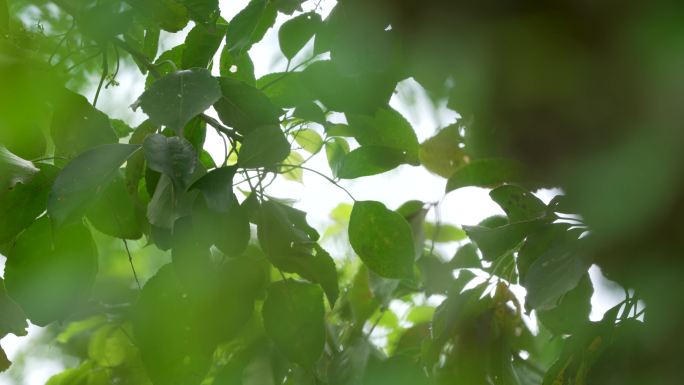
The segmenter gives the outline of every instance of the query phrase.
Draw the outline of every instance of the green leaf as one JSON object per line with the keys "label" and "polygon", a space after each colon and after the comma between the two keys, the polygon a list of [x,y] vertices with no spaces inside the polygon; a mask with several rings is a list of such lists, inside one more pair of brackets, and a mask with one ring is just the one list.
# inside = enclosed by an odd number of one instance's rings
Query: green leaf
{"label": "green leaf", "polygon": [[300,15],[285,22],[280,28],[278,34],[280,49],[288,60],[291,60],[305,45],[314,35],[322,23],[321,16],[314,12],[308,12]]}
{"label": "green leaf", "polygon": [[357,148],[347,154],[341,159],[337,175],[341,179],[351,179],[379,174],[393,169],[402,164],[406,159],[406,155],[400,150],[388,147],[371,145]]}
{"label": "green leaf", "polygon": [[555,335],[572,334],[589,321],[589,317],[591,310],[591,298],[594,292],[592,283],[587,273],[580,280],[576,287],[564,294],[560,299],[557,306],[549,310],[537,310],[537,316],[540,322],[550,331]]}
{"label": "green leaf", "polygon": [[23,336],[27,334],[26,328],[28,327],[26,320],[26,316],[23,311],[8,295],[6,291],[4,282],[2,278],[0,278],[0,313],[2,316],[0,319],[0,339],[10,333],[14,334],[17,336]]}
{"label": "green leaf", "polygon": [[302,72],[277,72],[265,75],[256,81],[257,87],[277,106],[283,108],[292,108],[310,102],[312,98],[309,92],[303,83]]}
{"label": "green leaf", "polygon": [[12,153],[3,146],[0,145],[0,197],[8,191],[13,189],[18,184],[27,184],[32,180],[34,175],[39,172],[39,169],[35,167],[33,163],[19,157]]}
{"label": "green leaf", "polygon": [[456,242],[465,239],[467,235],[462,229],[456,226],[449,224],[440,224],[438,226],[429,222],[425,222],[424,227],[425,235],[426,239],[432,240],[435,242],[443,243],[448,242]]}
{"label": "green leaf", "polygon": [[518,222],[535,219],[542,217],[546,214],[547,206],[538,198],[533,194],[526,190],[516,185],[504,185],[492,190],[489,195],[504,211],[507,215],[510,223]]}
{"label": "green leaf", "polygon": [[107,115],[93,107],[84,96],[65,89],[59,93],[58,99],[55,103],[51,126],[51,136],[55,145],[55,155],[68,158],[72,158],[99,145],[119,142]]}
{"label": "green leaf", "polygon": [[290,145],[282,131],[278,125],[265,125],[256,128],[245,137],[240,150],[238,158],[238,166],[245,168],[267,167],[272,166],[284,160],[290,152]]}
{"label": "green leaf", "polygon": [[386,208],[382,203],[374,201],[356,201],[353,207],[349,223],[349,239],[353,249],[368,268],[381,276],[388,278],[406,278],[413,275],[414,255],[414,248],[410,226],[401,215]]}
{"label": "green leaf", "polygon": [[189,189],[196,189],[200,190],[209,209],[218,212],[228,212],[233,206],[234,197],[233,190],[232,181],[237,168],[234,166],[228,166],[215,169],[206,174],[191,185]]}
{"label": "green leaf", "polygon": [[290,361],[297,363],[305,367],[311,367],[322,354],[325,343],[325,334],[323,294],[318,286],[302,282],[287,280],[272,283],[268,289],[267,296],[262,309],[265,330],[267,334]]}
{"label": "green leaf", "polygon": [[177,0],[187,8],[190,19],[200,23],[208,23],[216,19],[219,14],[219,4],[218,0]]}
{"label": "green leaf", "polygon": [[155,124],[166,126],[178,133],[191,119],[206,110],[221,97],[221,89],[218,82],[207,69],[200,68],[178,71],[171,73],[156,81],[141,95],[134,105],[135,107],[140,106]]}
{"label": "green leaf", "polygon": [[416,306],[411,309],[406,318],[406,320],[413,323],[413,324],[417,324],[426,323],[431,321],[435,312],[435,308],[431,306],[423,305],[421,306]]}
{"label": "green leaf", "polygon": [[516,161],[508,159],[477,159],[461,167],[455,171],[447,181],[446,193],[456,189],[469,186],[489,187],[501,184],[507,182],[515,182],[521,180],[522,176],[522,165]]}
{"label": "green leaf", "polygon": [[[179,68],[181,68],[183,53],[185,49],[185,44],[180,44],[162,53],[155,62],[155,67],[161,76],[165,76],[174,72]],[[154,75],[148,74],[145,84],[145,88],[148,89],[158,80]]]}
{"label": "green leaf", "polygon": [[222,122],[245,135],[249,133],[260,126],[267,125],[274,125],[279,123],[279,117],[283,112],[273,105],[268,97],[259,90],[241,81],[231,78],[221,77],[219,80],[221,88],[222,97],[213,105]]}
{"label": "green leaf", "polygon": [[321,124],[326,124],[326,116],[324,111],[317,104],[311,101],[305,103],[298,105],[293,113],[294,117],[307,121],[314,122]]}
{"label": "green leaf", "polygon": [[301,11],[301,5],[305,0],[274,0],[273,2],[275,7],[281,12],[288,15],[292,15],[297,10]]}
{"label": "green leaf", "polygon": [[333,176],[338,177],[339,171],[346,156],[349,152],[349,147],[348,143],[345,139],[336,137],[331,141],[325,143],[325,147],[327,159],[332,172]]}
{"label": "green leaf", "polygon": [[[291,151],[287,158],[283,162],[283,166],[280,167],[280,172],[282,176],[286,179],[294,181],[301,183],[303,182],[303,169],[293,166],[298,166],[302,164],[305,160],[303,156],[299,153],[295,151]],[[286,165],[292,165],[289,167]]]}
{"label": "green leaf", "polygon": [[11,366],[11,362],[6,355],[5,351],[0,346],[0,373],[5,371],[6,370]]}
{"label": "green leaf", "polygon": [[115,132],[116,136],[119,138],[125,138],[133,133],[134,129],[127,124],[127,123],[122,120],[118,119],[110,119],[110,123]]}
{"label": "green leaf", "polygon": [[8,293],[21,307],[32,322],[37,325],[44,326],[54,321],[64,319],[88,298],[97,270],[97,249],[89,231],[82,223],[74,223],[53,232],[48,218],[44,216],[36,221],[18,237],[14,246],[9,252],[5,272],[5,285]]}
{"label": "green leaf", "polygon": [[117,144],[106,144],[84,152],[67,164],[57,177],[48,196],[47,211],[53,222],[57,226],[78,218],[83,215],[89,203],[93,201],[115,175],[121,166],[133,153],[139,149],[139,145]]}
{"label": "green leaf", "polygon": [[454,256],[448,264],[452,268],[456,269],[463,268],[482,268],[482,265],[478,255],[476,247],[471,243],[469,243],[464,245],[459,248]]}
{"label": "green leaf", "polygon": [[482,252],[484,259],[491,262],[516,248],[530,232],[531,232],[539,225],[539,221],[527,221],[501,226],[502,227],[491,228],[480,226],[462,226],[469,237],[478,247]]}
{"label": "green leaf", "polygon": [[453,124],[442,129],[434,136],[426,140],[420,145],[419,154],[420,163],[427,169],[432,172],[445,178],[449,178],[455,171],[464,165],[467,159],[465,152],[462,147],[463,140],[459,131],[463,127],[459,124]]}
{"label": "green leaf", "polygon": [[409,122],[398,112],[391,108],[387,107],[377,109],[372,115],[346,114],[350,129],[361,146],[383,146],[399,150],[406,156],[406,162],[415,165],[419,165],[418,161],[419,144],[415,133]]}
{"label": "green leaf", "polygon": [[170,230],[173,226],[176,219],[190,214],[192,209],[192,205],[198,192],[196,191],[185,192],[184,190],[175,190],[170,178],[163,174],[157,184],[154,193],[147,207],[146,215],[150,223],[158,227]]}
{"label": "green leaf", "polygon": [[173,181],[173,184],[177,191],[184,190],[190,183],[198,162],[198,157],[191,143],[183,138],[177,137],[169,137],[159,134],[153,134],[146,137],[143,143],[143,150],[147,163],[148,168],[166,175]]}
{"label": "green leaf", "polygon": [[102,188],[98,195],[98,197],[87,211],[87,217],[91,224],[98,230],[114,237],[128,239],[139,239],[143,234],[144,212],[141,207],[137,206],[132,197],[126,189],[123,173],[118,171],[109,183]]}
{"label": "green leaf", "polygon": [[311,129],[301,129],[294,134],[295,140],[303,149],[312,154],[317,153],[321,149],[323,145],[323,141],[320,135],[315,131]]}
{"label": "green leaf", "polygon": [[159,24],[160,29],[170,32],[177,32],[183,29],[189,21],[187,8],[183,4],[176,0],[151,0],[143,2],[135,2],[130,5],[138,10],[144,15]]}
{"label": "green leaf", "polygon": [[197,230],[198,234],[202,234],[202,237],[207,238],[209,243],[214,244],[220,251],[228,256],[233,257],[241,256],[247,248],[251,236],[250,225],[246,208],[238,202],[234,195],[226,212],[220,212],[204,209],[196,209],[193,212],[193,223]]}
{"label": "green leaf", "polygon": [[233,56],[238,56],[248,51],[253,44],[261,40],[267,30],[272,26],[276,19],[277,11],[273,4],[269,1],[265,0],[251,0],[249,4],[242,10],[229,22],[226,37],[226,45]]}
{"label": "green leaf", "polygon": [[233,78],[244,82],[251,86],[256,86],[256,80],[254,72],[254,65],[248,52],[246,52],[236,57],[231,54],[227,46],[225,46],[222,51],[220,56],[219,71],[221,77]]}
{"label": "green leaf", "polygon": [[130,334],[125,330],[125,326],[106,324],[95,331],[91,336],[88,345],[88,356],[101,367],[110,368],[116,367],[121,365],[128,359],[132,358],[136,352],[135,347],[130,339]]}
{"label": "green leaf", "polygon": [[9,12],[8,7],[7,0],[0,0],[0,33],[5,34],[8,32],[9,24]]}
{"label": "green leaf", "polygon": [[197,68],[206,68],[212,60],[221,43],[226,32],[227,26],[226,22],[222,20],[213,25],[209,26],[198,24],[188,33],[184,43],[185,47],[182,54],[181,64],[183,69]]}
{"label": "green leaf", "polygon": [[574,244],[568,244],[563,242],[553,244],[531,264],[523,282],[527,291],[526,302],[530,307],[539,310],[547,310],[556,307],[561,296],[575,288],[580,280],[586,273],[591,263],[586,252]]}

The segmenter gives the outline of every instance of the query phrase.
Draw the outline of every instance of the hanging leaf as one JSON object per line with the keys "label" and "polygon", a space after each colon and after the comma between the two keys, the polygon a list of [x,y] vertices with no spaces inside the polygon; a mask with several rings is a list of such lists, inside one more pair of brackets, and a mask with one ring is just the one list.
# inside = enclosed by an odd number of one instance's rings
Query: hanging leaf
{"label": "hanging leaf", "polygon": [[147,163],[148,168],[166,175],[173,181],[173,184],[177,191],[184,190],[190,183],[198,161],[197,155],[191,143],[184,138],[176,137],[169,137],[159,134],[153,134],[146,137],[143,143],[143,150]]}
{"label": "hanging leaf", "polygon": [[0,318],[0,338],[2,338],[8,334],[11,333],[17,336],[23,336],[27,334],[26,328],[28,327],[26,320],[26,316],[23,311],[8,295],[6,291],[4,282],[2,278],[0,278],[0,314],[2,314],[2,318]]}
{"label": "hanging leaf", "polygon": [[485,187],[489,187],[508,182],[516,182],[521,180],[522,176],[522,167],[518,162],[507,159],[477,159],[457,169],[448,179],[446,189],[446,193],[462,187],[472,186]]}
{"label": "hanging leaf", "polygon": [[302,72],[277,72],[265,75],[256,81],[256,86],[277,106],[281,108],[292,108],[311,101],[311,96],[304,83]]}
{"label": "hanging leaf", "polygon": [[208,70],[199,68],[173,72],[154,82],[139,98],[134,105],[134,109],[140,106],[155,124],[168,127],[177,133],[194,117],[206,110],[221,97],[221,89],[217,80],[213,78]]}
{"label": "hanging leaf", "polygon": [[442,224],[436,225],[429,222],[425,222],[424,225],[425,237],[427,239],[442,243],[447,242],[455,242],[460,241],[466,238],[466,234],[463,229],[450,224]]}
{"label": "hanging leaf", "polygon": [[117,171],[115,175],[109,183],[103,187],[98,197],[93,203],[86,213],[88,219],[93,226],[98,230],[104,233],[118,238],[133,239],[138,239],[143,235],[144,211],[136,205],[126,188],[122,171]]}
{"label": "hanging leaf", "polygon": [[591,310],[591,298],[594,292],[592,284],[588,274],[585,274],[580,280],[576,287],[564,294],[559,300],[557,306],[549,310],[537,310],[537,317],[544,326],[555,335],[569,334],[573,334],[589,321],[589,317]]}
{"label": "hanging leaf", "polygon": [[337,177],[339,176],[339,172],[346,155],[349,153],[349,146],[348,142],[344,139],[335,137],[332,141],[325,143],[325,147],[327,159],[332,172],[333,176]]}
{"label": "hanging leaf", "polygon": [[290,145],[285,136],[278,125],[265,125],[256,128],[246,136],[242,144],[238,158],[238,166],[245,168],[267,167],[272,166],[284,160],[290,152]]}
{"label": "hanging leaf", "polygon": [[219,79],[221,88],[222,96],[214,105],[221,121],[245,135],[249,133],[260,126],[279,124],[279,116],[283,113],[272,104],[268,97],[259,90],[241,81],[230,78],[223,77]]}
{"label": "hanging leaf", "polygon": [[247,6],[242,10],[229,22],[226,37],[226,45],[233,56],[238,56],[248,51],[253,44],[261,40],[267,30],[272,26],[276,19],[277,11],[272,2],[265,0],[251,0]]}
{"label": "hanging leaf", "polygon": [[287,158],[283,162],[283,166],[281,166],[280,171],[281,175],[286,179],[298,182],[303,184],[303,169],[298,166],[305,162],[304,157],[299,153],[295,151],[291,151]]}
{"label": "hanging leaf", "polygon": [[353,249],[368,268],[381,276],[388,278],[406,278],[413,275],[414,253],[414,247],[410,227],[404,218],[399,214],[386,208],[382,203],[374,201],[356,201],[353,207],[349,223],[349,239]]}
{"label": "hanging leaf", "polygon": [[0,145],[0,197],[8,190],[13,189],[18,183],[22,184],[26,184],[30,182],[35,174],[39,171],[34,165],[34,164],[15,155],[8,150],[3,146]]}
{"label": "hanging leaf", "polygon": [[170,32],[176,32],[182,30],[187,24],[189,20],[187,8],[181,3],[175,0],[151,0],[143,2],[135,2],[130,5],[138,10],[144,15],[157,23],[161,29]]}
{"label": "hanging leaf", "polygon": [[450,267],[455,269],[460,268],[483,268],[479,257],[476,248],[473,244],[469,243],[464,245],[459,248],[454,256],[448,264]]}
{"label": "hanging leaf", "polygon": [[53,232],[48,218],[44,216],[35,222],[17,238],[15,245],[9,252],[5,271],[5,285],[8,293],[22,308],[33,324],[44,326],[56,320],[62,320],[87,299],[97,271],[97,250],[89,230],[81,223],[74,223]]}
{"label": "hanging leaf", "polygon": [[219,13],[219,4],[218,0],[177,0],[186,7],[190,19],[200,23],[208,23],[216,19]]}
{"label": "hanging leaf", "polygon": [[216,24],[209,26],[198,24],[189,32],[184,42],[185,48],[182,53],[181,65],[183,69],[198,68],[206,68],[212,60],[221,43],[226,32],[227,25],[225,21],[221,19]]}
{"label": "hanging leaf", "polygon": [[326,124],[326,115],[319,105],[311,101],[306,103],[298,105],[295,109],[293,113],[294,117],[302,119],[306,121],[315,122],[323,125]]}
{"label": "hanging leaf", "polygon": [[265,330],[268,335],[289,360],[305,367],[311,367],[322,354],[325,343],[325,334],[323,294],[318,286],[306,283],[289,280],[273,282],[268,289],[267,296],[262,309]]}
{"label": "hanging leaf", "polygon": [[516,248],[530,232],[541,224],[537,221],[529,221],[505,225],[500,227],[492,228],[481,226],[462,226],[469,237],[478,247],[482,252],[484,259],[491,262]]}
{"label": "hanging leaf", "polygon": [[189,189],[199,189],[204,197],[207,207],[211,210],[218,212],[228,212],[233,206],[234,197],[232,184],[233,178],[237,168],[234,166],[228,166],[215,169],[206,174],[191,185]]}
{"label": "hanging leaf", "polygon": [[321,149],[323,145],[323,141],[320,135],[315,131],[311,129],[301,129],[294,134],[295,140],[303,149],[312,154],[317,153]]}
{"label": "hanging leaf", "polygon": [[337,173],[338,177],[344,179],[351,179],[379,174],[393,169],[405,162],[406,156],[402,151],[394,148],[370,145],[357,148],[348,153],[340,160],[340,164]]}
{"label": "hanging leaf", "polygon": [[69,163],[58,175],[49,194],[47,206],[47,211],[54,224],[58,226],[65,223],[76,219],[83,215],[89,203],[93,201],[112,179],[125,161],[141,147],[139,145],[121,144],[106,144],[87,151],[83,153]]}
{"label": "hanging leaf", "polygon": [[453,124],[442,129],[434,136],[423,142],[420,146],[419,155],[420,163],[427,169],[432,172],[445,178],[449,178],[454,172],[465,164],[467,160],[466,154],[461,145],[463,140],[460,134],[461,124]]}
{"label": "hanging leaf", "polygon": [[415,165],[419,164],[418,156],[419,146],[415,132],[408,121],[397,111],[391,108],[378,108],[372,115],[350,114],[346,114],[350,130],[361,146],[380,146],[392,148],[398,150],[405,155],[406,162]]}
{"label": "hanging leaf", "polygon": [[242,81],[253,87],[256,85],[256,80],[254,72],[254,65],[248,51],[238,56],[233,56],[226,45],[223,49],[221,52],[219,66],[219,72],[221,77],[231,78]]}
{"label": "hanging leaf", "polygon": [[321,16],[314,12],[307,12],[289,20],[280,27],[278,35],[280,48],[282,52],[288,60],[291,60],[305,45],[314,35],[322,23]]}

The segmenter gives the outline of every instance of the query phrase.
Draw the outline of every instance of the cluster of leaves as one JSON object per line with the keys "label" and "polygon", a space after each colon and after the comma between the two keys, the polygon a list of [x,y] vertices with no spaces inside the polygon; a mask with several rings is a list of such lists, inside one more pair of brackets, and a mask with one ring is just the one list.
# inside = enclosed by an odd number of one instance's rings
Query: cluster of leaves
{"label": "cluster of leaves", "polygon": [[[29,34],[20,24],[24,2],[0,1],[0,204],[0,251],[8,257],[0,289],[0,334],[24,335],[27,323],[58,328],[58,342],[82,363],[52,378],[47,384],[331,384],[598,384],[610,377],[612,363],[629,360],[619,355],[622,341],[643,332],[635,296],[629,297],[595,322],[589,321],[593,288],[587,272],[600,247],[564,196],[545,204],[531,192],[540,186],[526,164],[481,147],[482,133],[459,121],[420,144],[409,122],[388,104],[398,82],[412,76],[438,96],[446,81],[437,81],[412,59],[421,53],[409,37],[412,25],[401,12],[388,12],[386,2],[340,1],[325,19],[314,11],[302,12],[299,0],[253,0],[229,22],[221,18],[217,0],[79,1],[55,0],[48,4],[59,22],[49,24],[56,33]],[[412,200],[393,211],[378,201],[357,201],[338,217],[360,262],[344,263],[321,247],[319,232],[307,222],[305,213],[267,194],[269,183],[278,176],[301,181],[307,158],[325,152],[331,171],[310,170],[331,182],[380,174],[405,164],[422,167],[446,179],[445,193],[468,186],[491,187],[490,197],[507,213],[464,228],[424,220],[437,205]],[[101,88],[117,82],[108,68],[129,56],[147,78],[145,92],[132,104],[150,118],[134,129],[94,108]],[[256,78],[249,51],[273,25],[278,14],[292,15],[277,31],[281,50],[288,63],[287,70]],[[111,255],[95,239],[122,239],[131,271],[123,286],[104,295],[93,289]],[[64,86],[79,89],[78,77],[68,72],[85,64],[71,56],[88,45],[102,61],[100,81],[93,102]],[[141,239],[170,255],[170,262],[154,270],[150,279],[140,282],[127,241]],[[160,31],[178,32],[192,20],[194,24],[183,43],[157,55]],[[217,165],[204,148],[207,129],[215,129],[225,142],[224,162]],[[434,243],[460,241],[458,250],[450,259],[435,251]],[[449,99],[456,108],[471,113],[460,97],[474,88],[460,87]],[[390,306],[395,300],[411,305],[401,322]],[[524,319],[534,310],[541,331],[533,335]],[[293,62],[313,38],[313,55],[291,67]],[[510,286],[521,285],[526,289],[524,308]],[[419,299],[435,295],[445,298],[437,308]],[[373,340],[378,327],[387,332],[385,344]],[[329,122],[332,113],[342,114],[346,123]],[[86,79],[91,69],[85,67],[79,76]],[[204,113],[213,107],[218,120]],[[224,41],[219,62],[213,60]],[[0,366],[10,366],[3,353]]]}

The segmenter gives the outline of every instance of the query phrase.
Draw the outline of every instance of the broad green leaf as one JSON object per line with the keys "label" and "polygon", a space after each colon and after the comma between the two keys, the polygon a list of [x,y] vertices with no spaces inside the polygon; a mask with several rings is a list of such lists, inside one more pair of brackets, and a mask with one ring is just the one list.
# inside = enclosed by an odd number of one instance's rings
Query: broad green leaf
{"label": "broad green leaf", "polygon": [[337,173],[338,177],[344,179],[351,179],[379,174],[393,169],[405,162],[406,156],[402,151],[394,148],[381,146],[370,145],[360,147],[351,151],[342,158]]}
{"label": "broad green leaf", "polygon": [[0,145],[0,197],[8,191],[13,189],[18,184],[28,184],[32,179],[35,174],[39,172],[38,168],[31,162],[21,158],[12,153],[3,146]]}
{"label": "broad green leaf", "polygon": [[549,310],[537,310],[537,317],[544,326],[555,335],[572,334],[588,322],[591,309],[591,298],[594,292],[592,283],[587,273],[580,280],[576,287],[567,292],[559,300],[557,306]]}
{"label": "broad green leaf", "polygon": [[320,135],[315,131],[311,129],[302,129],[293,134],[296,142],[305,150],[310,153],[313,154],[317,153],[321,149],[323,145],[323,141]]}
{"label": "broad green leaf", "polygon": [[233,206],[234,196],[232,182],[236,170],[236,166],[228,166],[215,169],[206,174],[191,185],[189,189],[199,189],[204,197],[207,207],[211,210],[218,212],[228,212]]}
{"label": "broad green leaf", "polygon": [[428,295],[437,294],[444,295],[454,283],[453,269],[449,265],[433,254],[429,254],[425,253],[418,259],[417,264],[419,268],[422,286],[423,291]]}
{"label": "broad green leaf", "polygon": [[[280,169],[281,175],[286,179],[298,182],[303,184],[303,169],[296,167],[302,164],[305,160],[303,156],[299,153],[295,151],[291,151],[287,158],[283,161],[283,165]],[[290,165],[289,167],[286,165]]]}
{"label": "broad green leaf", "polygon": [[233,194],[230,205],[226,212],[219,212],[195,207],[193,214],[193,223],[197,232],[207,239],[209,243],[213,244],[223,253],[228,256],[233,257],[241,256],[248,246],[251,234],[249,221],[246,208],[238,202]]}
{"label": "broad green leaf", "polygon": [[114,177],[123,163],[136,151],[140,149],[139,145],[117,144],[106,144],[87,151],[83,153],[66,165],[57,177],[48,196],[47,211],[53,222],[57,226],[80,217],[85,211],[89,203],[96,199],[99,193]]}
{"label": "broad green leaf", "polygon": [[293,116],[297,118],[302,119],[306,121],[315,122],[321,124],[326,124],[326,116],[324,111],[313,101],[310,101],[305,103],[298,105],[293,112]]}
{"label": "broad green leaf", "polygon": [[110,123],[115,132],[116,136],[119,138],[125,138],[133,133],[134,129],[127,124],[127,123],[122,120],[118,119],[110,119]]}
{"label": "broad green leaf", "polygon": [[40,171],[32,177],[31,181],[26,184],[21,183],[16,185],[13,189],[0,194],[0,217],[4,219],[0,223],[0,244],[8,243],[15,236],[32,223],[39,215],[45,211],[47,204],[48,194],[57,174],[60,170],[50,164],[38,164]]}
{"label": "broad green leaf", "polygon": [[411,309],[407,315],[406,320],[415,324],[426,323],[431,321],[435,312],[435,308],[431,306],[423,305],[419,305],[421,306],[416,306]]}
{"label": "broad green leaf", "polygon": [[131,3],[131,6],[139,11],[144,15],[159,24],[160,29],[170,32],[177,32],[183,29],[189,21],[187,8],[180,2],[176,0],[150,0],[148,1]]}
{"label": "broad green leaf", "polygon": [[420,163],[427,169],[432,172],[445,178],[449,178],[454,172],[465,164],[467,157],[462,146],[463,140],[459,131],[463,127],[459,124],[453,124],[442,129],[434,136],[426,140],[420,145],[419,154]]}
{"label": "broad green leaf", "polygon": [[302,72],[277,72],[265,75],[256,81],[257,87],[277,106],[283,108],[292,108],[311,101],[312,97],[303,82]]}
{"label": "broad green leaf", "polygon": [[102,186],[97,198],[86,212],[87,217],[90,222],[97,230],[114,237],[128,239],[138,239],[143,235],[144,212],[142,208],[137,205],[127,190],[122,172],[117,171],[112,179],[106,185]]}
{"label": "broad green leaf", "polygon": [[72,158],[96,146],[111,143],[117,143],[118,139],[107,115],[93,107],[84,96],[65,89],[59,94],[59,98],[55,103],[51,126],[51,134],[55,147],[55,155],[68,158]]}
{"label": "broad green leaf", "polygon": [[11,362],[6,355],[5,351],[0,346],[0,372],[4,372],[6,370],[11,366]]}
{"label": "broad green leaf", "polygon": [[166,137],[160,134],[153,134],[146,137],[143,143],[143,150],[147,163],[148,168],[166,175],[173,181],[173,184],[177,191],[184,190],[190,183],[198,162],[198,157],[191,143],[183,138],[177,137]]}
{"label": "broad green leaf", "polygon": [[489,195],[504,211],[507,215],[510,223],[536,219],[544,216],[547,209],[546,205],[532,193],[516,185],[503,185],[491,191]]}
{"label": "broad green leaf", "polygon": [[214,105],[215,110],[218,114],[220,119],[227,125],[246,135],[260,126],[278,124],[279,116],[283,113],[279,109],[272,104],[268,97],[259,90],[239,80],[223,77],[219,79],[222,95]]}
{"label": "broad green leaf", "polygon": [[216,19],[219,14],[219,4],[218,0],[177,0],[186,7],[190,19],[200,23],[208,23]]}
{"label": "broad green leaf", "polygon": [[287,59],[290,60],[296,55],[315,34],[322,22],[321,16],[314,12],[308,12],[300,15],[285,22],[280,28],[278,34],[280,49]]}
{"label": "broad green leaf", "polygon": [[269,287],[262,311],[265,331],[274,342],[277,348],[284,353],[289,360],[305,367],[311,367],[322,354],[325,343],[325,334],[323,292],[318,286],[311,284],[289,280],[273,282]]}
{"label": "broad green leaf", "polygon": [[471,243],[469,243],[464,245],[459,248],[454,256],[448,264],[452,268],[456,269],[461,268],[482,268],[482,265],[478,255],[476,247]]}
{"label": "broad green leaf", "polygon": [[373,114],[365,115],[346,113],[350,129],[361,146],[380,146],[392,148],[401,151],[406,157],[406,162],[415,165],[419,164],[418,156],[419,148],[419,144],[415,133],[409,122],[398,112],[391,108],[387,107],[377,109]]}
{"label": "broad green leaf", "polygon": [[521,164],[513,160],[507,159],[478,159],[464,165],[455,171],[449,178],[447,182],[446,193],[462,187],[472,186],[485,187],[489,187],[501,184],[507,182],[514,182],[519,181],[522,177],[522,168]]}
{"label": "broad green leaf", "polygon": [[541,224],[537,221],[529,221],[516,223],[494,228],[490,228],[481,226],[462,226],[469,237],[478,247],[482,252],[484,259],[488,261],[494,261],[503,255],[515,249],[523,240],[527,235]]}
{"label": "broad green leaf", "polygon": [[465,232],[460,228],[450,224],[441,224],[437,225],[429,222],[425,222],[424,227],[425,235],[426,239],[431,240],[442,243],[447,242],[456,242],[465,239],[467,236]]}
{"label": "broad green leaf", "polygon": [[156,81],[139,97],[134,106],[140,106],[155,124],[166,126],[178,133],[191,119],[206,110],[221,97],[221,89],[218,82],[208,70],[200,68],[173,72]]}
{"label": "broad green leaf", "polygon": [[97,271],[97,249],[89,231],[82,223],[75,223],[53,231],[49,219],[45,216],[36,221],[18,237],[14,246],[9,252],[5,272],[5,285],[8,293],[22,308],[33,324],[44,326],[56,320],[63,320],[89,297],[91,288]]}
{"label": "broad green leaf", "polygon": [[233,78],[244,82],[251,86],[256,86],[256,80],[254,72],[254,65],[248,52],[242,54],[236,57],[231,54],[227,46],[224,46],[220,56],[219,71],[221,77]]}
{"label": "broad green leaf", "polygon": [[301,5],[305,0],[274,0],[273,2],[275,7],[281,12],[287,15],[291,15],[297,10],[301,11]]}
{"label": "broad green leaf", "polygon": [[2,278],[0,278],[0,313],[2,316],[0,319],[0,338],[1,338],[10,333],[14,334],[17,336],[23,336],[27,334],[26,328],[28,327],[26,320],[26,316],[23,311],[8,295],[6,291],[4,282]]}
{"label": "broad green leaf", "polygon": [[401,215],[386,208],[382,203],[374,201],[356,201],[353,207],[349,223],[349,239],[353,249],[368,268],[381,276],[388,278],[406,278],[413,276],[414,254],[414,248],[410,226]]}
{"label": "broad green leaf", "polygon": [[197,24],[188,34],[184,42],[185,48],[182,54],[181,64],[183,69],[197,68],[206,68],[212,60],[222,41],[227,28],[225,21],[221,20],[214,25],[208,26],[201,24]]}
{"label": "broad green leaf", "polygon": [[282,131],[278,125],[265,125],[256,128],[246,136],[242,144],[238,158],[238,166],[245,168],[267,167],[272,166],[284,160],[290,152],[290,145]]}
{"label": "broad green leaf", "polygon": [[[166,76],[178,70],[182,65],[182,59],[185,48],[184,43],[171,48],[161,54],[154,63],[157,70],[161,76]],[[145,84],[145,88],[148,89],[158,80],[154,75],[148,74]]]}
{"label": "broad green leaf", "polygon": [[152,225],[169,230],[173,227],[175,220],[183,216],[189,215],[192,209],[192,205],[199,191],[191,191],[187,192],[175,189],[170,178],[163,174],[158,183],[151,199],[147,207],[146,215],[148,220]]}
{"label": "broad green leaf", "polygon": [[96,385],[106,385],[112,383],[112,378],[110,378],[110,372],[98,367],[92,360],[85,360],[80,366],[67,369],[49,378],[45,385],[69,385],[73,384]]}
{"label": "broad green leaf", "polygon": [[581,278],[586,274],[591,263],[586,251],[579,249],[577,245],[571,245],[560,243],[552,246],[531,264],[523,282],[527,291],[526,302],[532,308],[540,310],[547,310],[556,307],[560,297],[576,287]]}
{"label": "broad green leaf", "polygon": [[349,152],[349,144],[345,139],[341,138],[333,138],[333,140],[325,143],[325,147],[327,159],[332,172],[333,176],[338,177],[339,171],[342,165],[342,163],[345,157]]}
{"label": "broad green leaf", "polygon": [[242,10],[229,22],[226,37],[226,45],[232,55],[238,56],[248,51],[253,44],[261,40],[267,30],[272,26],[276,19],[277,11],[272,2],[265,0],[251,0],[247,6]]}

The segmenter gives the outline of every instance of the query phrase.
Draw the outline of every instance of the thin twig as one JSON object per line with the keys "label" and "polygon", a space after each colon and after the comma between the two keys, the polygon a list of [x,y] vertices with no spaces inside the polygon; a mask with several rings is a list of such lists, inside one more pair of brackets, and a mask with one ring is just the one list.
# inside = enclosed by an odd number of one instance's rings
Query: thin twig
{"label": "thin twig", "polygon": [[349,191],[340,185],[333,179],[318,171],[304,166],[299,165],[285,164],[278,164],[275,166],[280,167],[290,167],[299,168],[308,171],[312,172],[324,178],[337,187],[342,190],[355,202],[357,201]]}
{"label": "thin twig", "polygon": [[141,285],[137,275],[137,273],[134,266],[131,253],[128,246],[126,239],[122,238],[121,238],[128,256],[129,263],[131,267],[133,274],[135,280],[139,290],[140,288],[141,290]]}
{"label": "thin twig", "polygon": [[102,64],[102,72],[96,92],[92,104],[94,108],[97,103],[101,90],[107,75],[109,71],[108,67],[107,48],[108,47],[104,47],[102,54],[103,61]]}

